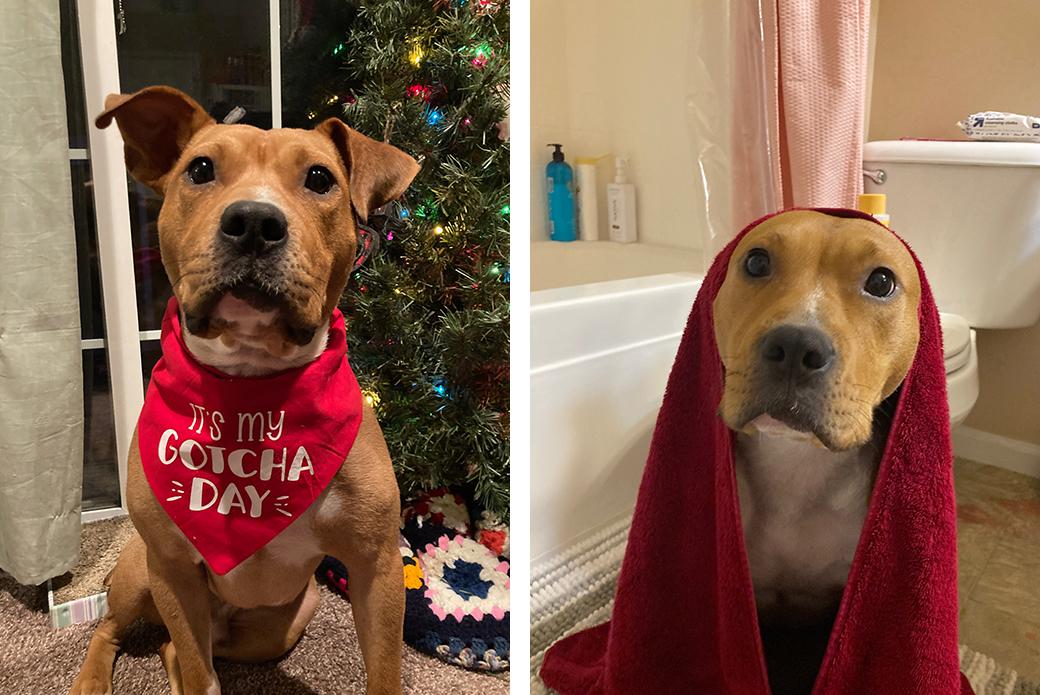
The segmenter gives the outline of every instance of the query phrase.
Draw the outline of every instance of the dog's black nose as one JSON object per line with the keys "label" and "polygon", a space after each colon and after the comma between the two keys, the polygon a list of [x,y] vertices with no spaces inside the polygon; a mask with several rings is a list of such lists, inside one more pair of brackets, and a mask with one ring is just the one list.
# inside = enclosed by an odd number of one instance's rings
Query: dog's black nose
{"label": "dog's black nose", "polygon": [[287,221],[281,210],[273,204],[263,202],[243,200],[233,203],[226,208],[221,216],[219,236],[221,240],[241,254],[260,255],[269,253],[285,245],[287,237]]}
{"label": "dog's black nose", "polygon": [[789,377],[803,379],[826,373],[834,363],[836,352],[830,339],[821,331],[811,327],[788,325],[782,325],[767,332],[761,343],[760,354],[764,367],[776,376]]}

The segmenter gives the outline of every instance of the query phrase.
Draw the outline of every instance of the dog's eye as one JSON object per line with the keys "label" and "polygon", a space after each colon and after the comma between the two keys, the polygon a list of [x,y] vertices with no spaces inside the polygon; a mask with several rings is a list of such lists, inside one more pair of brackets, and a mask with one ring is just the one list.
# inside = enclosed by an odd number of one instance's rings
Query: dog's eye
{"label": "dog's eye", "polygon": [[193,184],[198,185],[204,184],[215,180],[215,172],[213,163],[211,159],[207,157],[197,157],[190,162],[187,171],[187,175],[189,179]]}
{"label": "dog's eye", "polygon": [[331,189],[335,182],[333,177],[329,170],[324,167],[315,165],[309,169],[305,182],[306,188],[319,194],[325,194]]}
{"label": "dog's eye", "polygon": [[874,269],[864,284],[864,291],[875,297],[882,298],[886,298],[892,295],[896,287],[896,281],[894,273],[888,268],[881,267]]}
{"label": "dog's eye", "polygon": [[754,248],[747,255],[744,262],[744,269],[750,277],[757,278],[767,277],[771,271],[771,263],[769,254],[766,250],[759,248]]}

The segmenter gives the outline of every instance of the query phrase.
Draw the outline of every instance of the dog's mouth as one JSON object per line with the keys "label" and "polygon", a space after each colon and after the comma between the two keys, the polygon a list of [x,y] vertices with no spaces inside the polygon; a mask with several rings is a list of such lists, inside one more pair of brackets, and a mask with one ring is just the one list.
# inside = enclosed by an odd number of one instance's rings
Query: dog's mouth
{"label": "dog's mouth", "polygon": [[237,327],[234,315],[229,316],[228,307],[235,307],[241,313],[246,310],[254,321],[276,327],[290,343],[301,346],[310,343],[318,328],[300,319],[287,291],[269,281],[258,279],[252,273],[226,279],[216,284],[191,307],[184,306],[185,327],[191,334],[206,338],[216,337],[225,331]]}
{"label": "dog's mouth", "polygon": [[848,410],[845,406],[836,407],[831,390],[826,388],[803,389],[791,387],[784,389],[755,387],[746,392],[743,405],[725,422],[733,431],[781,436],[793,439],[816,440],[818,444],[832,451],[844,451],[864,443],[852,440],[859,438],[860,434],[853,435],[844,419],[834,413]]}
{"label": "dog's mouth", "polygon": [[285,294],[271,287],[263,285],[255,280],[250,279],[238,281],[226,288],[220,295],[228,294],[247,303],[251,307],[261,312],[269,312],[283,308],[286,302]]}
{"label": "dog's mouth", "polygon": [[813,439],[815,435],[812,431],[797,429],[778,419],[768,414],[762,414],[746,424],[744,428],[745,431],[754,431],[775,436],[780,436],[797,440],[806,440]]}
{"label": "dog's mouth", "polygon": [[825,442],[826,435],[823,428],[816,423],[790,409],[773,409],[750,418],[740,429],[745,432],[752,433],[757,433],[799,441],[813,441],[819,445],[831,449]]}
{"label": "dog's mouth", "polygon": [[796,398],[778,399],[773,398],[765,403],[753,404],[745,408],[739,429],[752,428],[762,432],[779,433],[783,430],[787,433],[797,433],[807,438],[815,435],[822,443],[826,437],[826,428],[818,415],[820,408],[818,404]]}

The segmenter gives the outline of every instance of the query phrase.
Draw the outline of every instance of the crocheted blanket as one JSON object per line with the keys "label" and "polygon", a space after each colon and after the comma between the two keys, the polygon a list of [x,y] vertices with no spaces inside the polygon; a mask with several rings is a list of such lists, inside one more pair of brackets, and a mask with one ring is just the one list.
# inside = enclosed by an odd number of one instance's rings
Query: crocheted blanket
{"label": "crocheted blanket", "polygon": [[[400,543],[406,599],[404,638],[406,643],[419,650],[466,669],[499,672],[509,669],[509,528],[487,510],[470,511],[471,507],[461,495],[446,489],[427,492],[403,510]],[[318,569],[317,576],[349,599],[349,578],[346,568],[336,559],[327,557]]]}

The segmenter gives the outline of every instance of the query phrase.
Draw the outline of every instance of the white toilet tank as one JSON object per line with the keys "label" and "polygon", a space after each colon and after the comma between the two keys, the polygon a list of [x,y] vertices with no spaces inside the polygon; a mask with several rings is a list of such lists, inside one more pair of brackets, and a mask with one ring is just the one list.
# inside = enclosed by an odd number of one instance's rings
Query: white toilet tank
{"label": "white toilet tank", "polygon": [[921,260],[940,309],[964,317],[974,328],[1015,328],[1033,325],[1040,317],[1040,143],[920,141],[873,141],[864,146],[865,192],[886,194],[892,228],[909,243]]}

